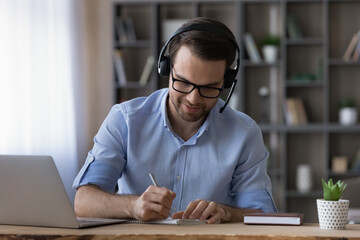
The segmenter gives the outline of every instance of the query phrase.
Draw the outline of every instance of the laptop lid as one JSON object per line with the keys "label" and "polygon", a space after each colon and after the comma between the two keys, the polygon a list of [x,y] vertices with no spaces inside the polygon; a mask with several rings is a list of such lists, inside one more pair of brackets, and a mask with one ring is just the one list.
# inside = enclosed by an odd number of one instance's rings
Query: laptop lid
{"label": "laptop lid", "polygon": [[[54,162],[51,156],[5,155],[0,155],[0,224],[39,226],[73,228],[79,228],[81,227],[73,209]],[[117,219],[82,219],[87,221],[86,227],[108,224],[119,222],[125,222],[125,220]]]}

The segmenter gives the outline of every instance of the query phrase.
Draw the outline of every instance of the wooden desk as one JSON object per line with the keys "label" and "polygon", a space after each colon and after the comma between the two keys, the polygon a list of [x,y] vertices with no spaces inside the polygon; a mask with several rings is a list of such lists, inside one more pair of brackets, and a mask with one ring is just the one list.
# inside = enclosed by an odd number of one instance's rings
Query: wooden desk
{"label": "wooden desk", "polygon": [[224,239],[228,240],[243,239],[257,240],[258,239],[275,239],[279,240],[290,239],[309,239],[313,240],[324,239],[343,239],[360,240],[360,224],[348,225],[346,230],[321,230],[317,224],[306,224],[302,226],[273,226],[245,225],[242,223],[230,223],[228,224],[207,225],[187,226],[172,226],[144,224],[120,224],[84,229],[70,229],[50,228],[34,227],[18,226],[0,225],[0,240],[20,239],[24,240],[29,239],[35,240],[42,239],[52,240],[53,239],[71,240],[75,239],[98,240],[129,239],[134,240],[153,239],[160,239],[164,240],[168,239],[205,240]]}

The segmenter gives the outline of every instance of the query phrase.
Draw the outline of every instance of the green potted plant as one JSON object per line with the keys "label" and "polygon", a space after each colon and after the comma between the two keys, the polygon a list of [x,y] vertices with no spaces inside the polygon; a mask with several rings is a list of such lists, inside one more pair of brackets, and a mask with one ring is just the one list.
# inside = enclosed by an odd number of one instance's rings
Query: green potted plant
{"label": "green potted plant", "polygon": [[357,110],[355,106],[355,102],[353,99],[349,98],[344,98],[346,99],[342,99],[339,103],[339,123],[342,125],[351,125],[356,124],[357,120]]}
{"label": "green potted plant", "polygon": [[264,57],[264,60],[269,63],[273,63],[277,60],[278,56],[279,47],[280,43],[280,38],[278,35],[272,34],[267,34],[264,39],[263,42],[262,52]]}
{"label": "green potted plant", "polygon": [[345,190],[347,185],[343,181],[339,180],[334,184],[331,178],[326,183],[322,178],[323,195],[323,199],[317,199],[317,206],[319,222],[321,229],[346,229],[347,220],[349,205],[349,200],[341,199],[341,196]]}

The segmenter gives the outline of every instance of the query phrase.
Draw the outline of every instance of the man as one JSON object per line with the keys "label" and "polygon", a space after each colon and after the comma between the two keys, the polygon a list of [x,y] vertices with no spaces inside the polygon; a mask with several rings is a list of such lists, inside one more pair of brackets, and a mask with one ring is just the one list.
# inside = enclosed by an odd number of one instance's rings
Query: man
{"label": "man", "polygon": [[[184,24],[180,30],[172,36],[161,51],[159,61],[159,72],[163,75],[169,75],[169,88],[158,90],[148,97],[134,99],[114,106],[105,120],[94,140],[95,144],[74,183],[77,190],[75,201],[75,211],[78,216],[117,218],[134,218],[145,221],[166,218],[171,214],[173,218],[197,219],[205,220],[209,223],[242,221],[245,213],[258,211],[271,212],[277,211],[271,193],[271,183],[266,171],[266,161],[269,155],[264,146],[261,133],[255,122],[245,114],[228,108],[224,110],[224,102],[218,98],[223,89],[232,85],[237,71],[231,68],[238,49],[235,38],[229,29],[220,22],[206,18],[195,18]],[[153,186],[148,173],[153,173],[161,187]],[[114,192],[118,185],[118,193]]]}

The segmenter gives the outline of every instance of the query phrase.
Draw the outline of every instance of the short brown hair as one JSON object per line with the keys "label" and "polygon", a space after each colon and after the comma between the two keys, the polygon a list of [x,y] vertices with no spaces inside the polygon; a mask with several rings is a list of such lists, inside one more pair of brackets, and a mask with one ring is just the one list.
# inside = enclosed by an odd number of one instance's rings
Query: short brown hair
{"label": "short brown hair", "polygon": [[[171,61],[173,62],[177,52],[182,45],[189,47],[190,51],[195,55],[201,59],[214,61],[221,60],[226,60],[226,68],[230,67],[234,61],[236,56],[236,48],[235,43],[223,34],[213,32],[205,31],[193,30],[191,31],[187,31],[177,35],[169,43],[168,51]],[[203,17],[199,17],[190,20],[184,23],[181,27],[187,27],[191,25],[196,24],[213,25],[223,29],[235,40],[234,36],[230,29],[224,24],[216,20],[209,18]]]}

